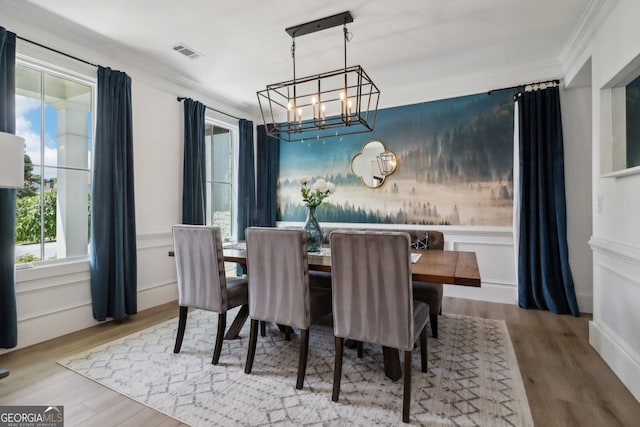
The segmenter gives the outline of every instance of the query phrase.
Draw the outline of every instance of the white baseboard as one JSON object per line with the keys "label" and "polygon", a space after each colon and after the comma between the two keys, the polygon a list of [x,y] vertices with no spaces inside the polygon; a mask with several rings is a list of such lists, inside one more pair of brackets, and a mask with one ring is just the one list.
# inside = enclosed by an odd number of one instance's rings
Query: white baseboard
{"label": "white baseboard", "polygon": [[636,354],[605,325],[601,325],[593,321],[589,322],[589,342],[629,390],[636,399],[640,402],[640,355]]}

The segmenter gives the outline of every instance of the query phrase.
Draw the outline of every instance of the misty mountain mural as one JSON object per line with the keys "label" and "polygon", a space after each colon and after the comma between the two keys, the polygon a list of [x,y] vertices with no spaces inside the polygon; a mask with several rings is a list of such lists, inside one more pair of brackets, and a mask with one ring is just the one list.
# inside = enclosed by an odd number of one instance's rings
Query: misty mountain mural
{"label": "misty mountain mural", "polygon": [[[508,91],[497,91],[490,95],[480,94],[379,110],[374,132],[331,138],[281,143],[278,197],[278,221],[304,221],[307,209],[302,203],[298,178],[305,175],[312,179],[323,178],[336,184],[338,189],[317,210],[318,219],[322,222],[510,226],[512,222],[513,174],[513,94]],[[366,187],[350,171],[351,160],[369,140],[379,140],[398,157],[397,171],[389,176],[381,187],[374,189]]]}

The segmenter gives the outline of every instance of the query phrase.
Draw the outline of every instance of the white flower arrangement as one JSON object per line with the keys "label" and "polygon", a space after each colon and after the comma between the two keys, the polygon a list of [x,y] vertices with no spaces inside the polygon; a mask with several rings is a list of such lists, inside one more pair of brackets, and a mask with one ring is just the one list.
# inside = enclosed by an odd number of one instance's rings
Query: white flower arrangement
{"label": "white flower arrangement", "polygon": [[299,180],[302,187],[301,190],[303,201],[307,207],[316,207],[320,205],[326,197],[327,197],[336,191],[336,185],[321,178],[317,179],[309,188],[308,184],[311,177],[305,176],[301,176]]}

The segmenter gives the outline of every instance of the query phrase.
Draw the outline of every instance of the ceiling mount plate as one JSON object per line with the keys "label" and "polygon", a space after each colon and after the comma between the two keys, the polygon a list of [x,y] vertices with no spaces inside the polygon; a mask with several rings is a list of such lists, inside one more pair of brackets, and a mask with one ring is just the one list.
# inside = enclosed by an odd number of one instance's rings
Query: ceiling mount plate
{"label": "ceiling mount plate", "polygon": [[353,18],[349,11],[346,11],[338,14],[323,18],[287,28],[285,30],[292,38],[338,26],[353,22]]}

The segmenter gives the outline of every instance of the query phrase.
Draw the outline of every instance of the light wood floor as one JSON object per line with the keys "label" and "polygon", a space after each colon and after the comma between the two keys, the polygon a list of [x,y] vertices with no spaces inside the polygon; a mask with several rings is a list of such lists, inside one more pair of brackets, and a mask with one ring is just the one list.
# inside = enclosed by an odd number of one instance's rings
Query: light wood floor
{"label": "light wood floor", "polygon": [[[520,309],[516,306],[452,298],[445,298],[444,307],[445,312],[505,320],[515,349],[536,426],[640,426],[640,405],[588,343],[588,317],[557,316],[547,312]],[[56,364],[56,360],[63,358],[175,317],[178,312],[176,303],[170,303],[142,312],[123,322],[111,322],[0,356],[0,366],[10,369],[10,376],[0,381],[0,404],[35,405],[64,404],[65,426],[179,426],[183,424],[91,381]]]}

